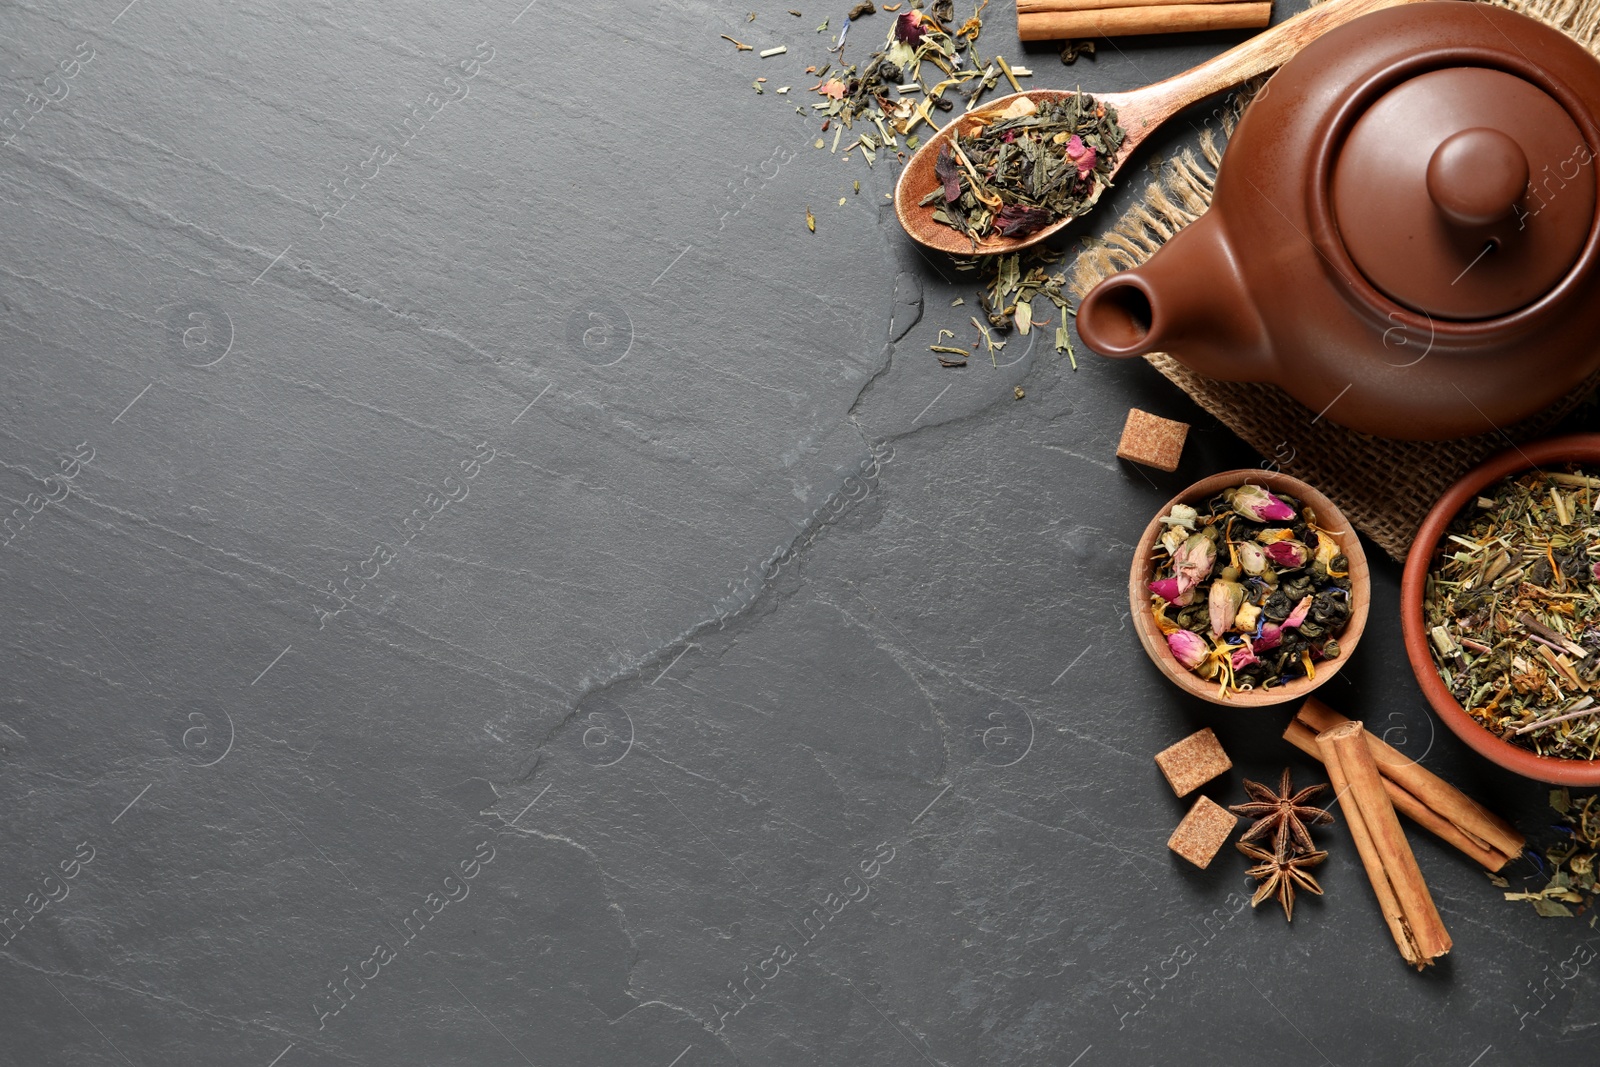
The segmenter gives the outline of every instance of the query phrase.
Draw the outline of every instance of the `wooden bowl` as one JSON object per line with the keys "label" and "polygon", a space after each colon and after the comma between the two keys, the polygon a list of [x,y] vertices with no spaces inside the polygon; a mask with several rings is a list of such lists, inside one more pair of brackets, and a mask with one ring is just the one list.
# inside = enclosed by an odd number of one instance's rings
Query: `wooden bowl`
{"label": "wooden bowl", "polygon": [[[1214,704],[1242,708],[1264,707],[1300,700],[1334,676],[1353,654],[1366,625],[1370,603],[1370,576],[1365,552],[1353,528],[1328,498],[1302,481],[1281,473],[1255,469],[1226,471],[1198,481],[1167,502],[1145,530],[1135,550],[1130,575],[1129,593],[1134,629],[1148,655],[1174,684],[1196,697]],[[1176,661],[1150,610],[1149,586],[1154,568],[1153,551],[1165,526],[1160,521],[1177,504],[1199,505],[1224,489],[1248,483],[1295,497],[1315,511],[1319,526],[1338,534],[1349,563],[1352,612],[1345,629],[1337,636],[1342,653],[1338,658],[1317,664],[1315,679],[1301,678],[1284,685],[1218,696],[1218,683],[1199,677]]]}
{"label": "wooden bowl", "polygon": [[1514,448],[1495,456],[1461,478],[1439,498],[1419,528],[1405,562],[1401,587],[1401,623],[1407,655],[1422,691],[1439,719],[1473,750],[1504,769],[1541,782],[1590,788],[1600,786],[1600,761],[1565,759],[1543,756],[1499,738],[1471,717],[1449,691],[1438,673],[1429,650],[1423,608],[1426,577],[1450,522],[1484,489],[1503,478],[1541,465],[1574,462],[1600,466],[1600,433],[1562,436]]}

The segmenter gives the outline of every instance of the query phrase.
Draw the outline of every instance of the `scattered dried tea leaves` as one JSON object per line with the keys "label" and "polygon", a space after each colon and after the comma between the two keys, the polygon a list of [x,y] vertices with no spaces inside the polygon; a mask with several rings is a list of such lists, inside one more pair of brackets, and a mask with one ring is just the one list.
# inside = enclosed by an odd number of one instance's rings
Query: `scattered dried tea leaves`
{"label": "scattered dried tea leaves", "polygon": [[852,21],[873,13],[877,10],[872,0],[862,0],[853,7],[847,12],[847,20]]}
{"label": "scattered dried tea leaves", "polygon": [[1489,489],[1452,522],[1426,582],[1423,607],[1433,661],[1448,689],[1475,720],[1500,738],[1548,757],[1589,760],[1600,756],[1600,590],[1600,518],[1594,510],[1600,479],[1572,466],[1564,470],[1535,470],[1508,477]]}
{"label": "scattered dried tea leaves", "polygon": [[[1065,273],[1051,273],[1049,268],[1062,259],[1062,253],[1042,247],[1032,247],[1016,253],[956,261],[956,269],[968,272],[988,272],[984,287],[978,295],[988,326],[1002,334],[1015,327],[1022,333],[1019,312],[1029,324],[1029,329],[1056,325],[1053,338],[1056,351],[1067,355],[1074,371],[1077,367],[1066,322],[1067,316],[1075,314],[1064,291],[1066,280]],[[1043,296],[1056,306],[1057,315],[1041,319],[1032,307],[1033,299]],[[1021,312],[1022,306],[1029,306],[1029,311]]]}
{"label": "scattered dried tea leaves", "polygon": [[1079,56],[1087,54],[1091,57],[1095,55],[1096,43],[1092,40],[1073,40],[1065,43],[1060,52],[1061,61],[1068,66],[1075,63]]}
{"label": "scattered dried tea leaves", "polygon": [[[1575,801],[1567,787],[1550,791],[1550,804],[1560,817],[1560,824],[1551,827],[1562,836],[1544,851],[1546,885],[1538,892],[1505,892],[1505,900],[1528,901],[1542,917],[1569,917],[1590,911],[1600,890],[1597,886],[1597,870],[1600,866],[1600,794],[1592,794]],[[1596,926],[1600,913],[1591,913],[1590,926]],[[1507,887],[1502,878],[1496,884]]]}
{"label": "scattered dried tea leaves", "polygon": [[[1094,204],[1109,184],[1114,159],[1125,138],[1114,111],[1083,92],[1037,104],[1023,97],[993,115],[983,115],[975,128],[959,133],[940,149],[935,168],[942,185],[922,198],[922,206],[936,206],[931,217],[970,238],[975,252],[980,241],[990,236],[1025,237],[1061,218],[1077,216]],[[953,167],[957,179],[954,188],[945,176]]]}
{"label": "scattered dried tea leaves", "polygon": [[723,34],[719,37],[734,44],[737,51],[753,51],[753,46],[739,41],[727,34]]}
{"label": "scattered dried tea leaves", "polygon": [[816,226],[816,221],[812,210],[808,207],[806,211],[806,224],[809,231],[815,234]]}

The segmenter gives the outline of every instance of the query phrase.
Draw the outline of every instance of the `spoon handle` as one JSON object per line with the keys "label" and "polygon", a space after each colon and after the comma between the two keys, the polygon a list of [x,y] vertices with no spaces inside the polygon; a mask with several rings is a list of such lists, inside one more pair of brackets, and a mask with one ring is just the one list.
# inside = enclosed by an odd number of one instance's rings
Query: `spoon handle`
{"label": "spoon handle", "polygon": [[1434,0],[1326,0],[1231,49],[1176,76],[1126,94],[1107,94],[1113,103],[1117,103],[1131,142],[1143,141],[1144,135],[1183,108],[1283,65],[1311,41],[1334,28],[1370,12],[1406,3],[1430,2]]}

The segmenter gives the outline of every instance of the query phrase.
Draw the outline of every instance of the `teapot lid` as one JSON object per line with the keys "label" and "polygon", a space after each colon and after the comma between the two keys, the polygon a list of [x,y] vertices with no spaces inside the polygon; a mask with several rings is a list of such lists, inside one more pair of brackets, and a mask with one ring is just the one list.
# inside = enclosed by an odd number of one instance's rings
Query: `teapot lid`
{"label": "teapot lid", "polygon": [[1339,235],[1350,257],[1371,284],[1397,303],[1427,314],[1457,321],[1500,317],[1533,302],[1557,284],[1577,260],[1591,229],[1596,199],[1594,152],[1562,104],[1537,84],[1498,69],[1462,66],[1433,70],[1401,82],[1380,97],[1354,121],[1331,170],[1329,193]]}

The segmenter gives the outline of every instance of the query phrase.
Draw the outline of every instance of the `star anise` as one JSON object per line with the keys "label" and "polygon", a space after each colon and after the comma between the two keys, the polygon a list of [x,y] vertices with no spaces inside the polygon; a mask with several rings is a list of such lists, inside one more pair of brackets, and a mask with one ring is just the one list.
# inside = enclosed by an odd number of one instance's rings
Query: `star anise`
{"label": "star anise", "polygon": [[1260,880],[1260,884],[1252,900],[1252,908],[1271,896],[1276,896],[1285,911],[1286,919],[1291,922],[1296,889],[1320,895],[1324,892],[1315,879],[1306,869],[1321,863],[1329,855],[1324,851],[1285,854],[1282,850],[1270,853],[1254,845],[1241,842],[1236,846],[1248,857],[1259,862],[1246,873]]}
{"label": "star anise", "polygon": [[1274,851],[1280,856],[1289,855],[1291,851],[1314,852],[1316,848],[1307,829],[1308,825],[1333,824],[1334,818],[1329,812],[1304,803],[1328,788],[1324,783],[1292,793],[1290,769],[1283,770],[1279,792],[1275,793],[1264,785],[1247,779],[1242,784],[1251,798],[1251,803],[1230,806],[1229,811],[1237,815],[1255,819],[1255,823],[1240,837],[1240,845],[1265,839],[1269,834],[1273,834]]}

